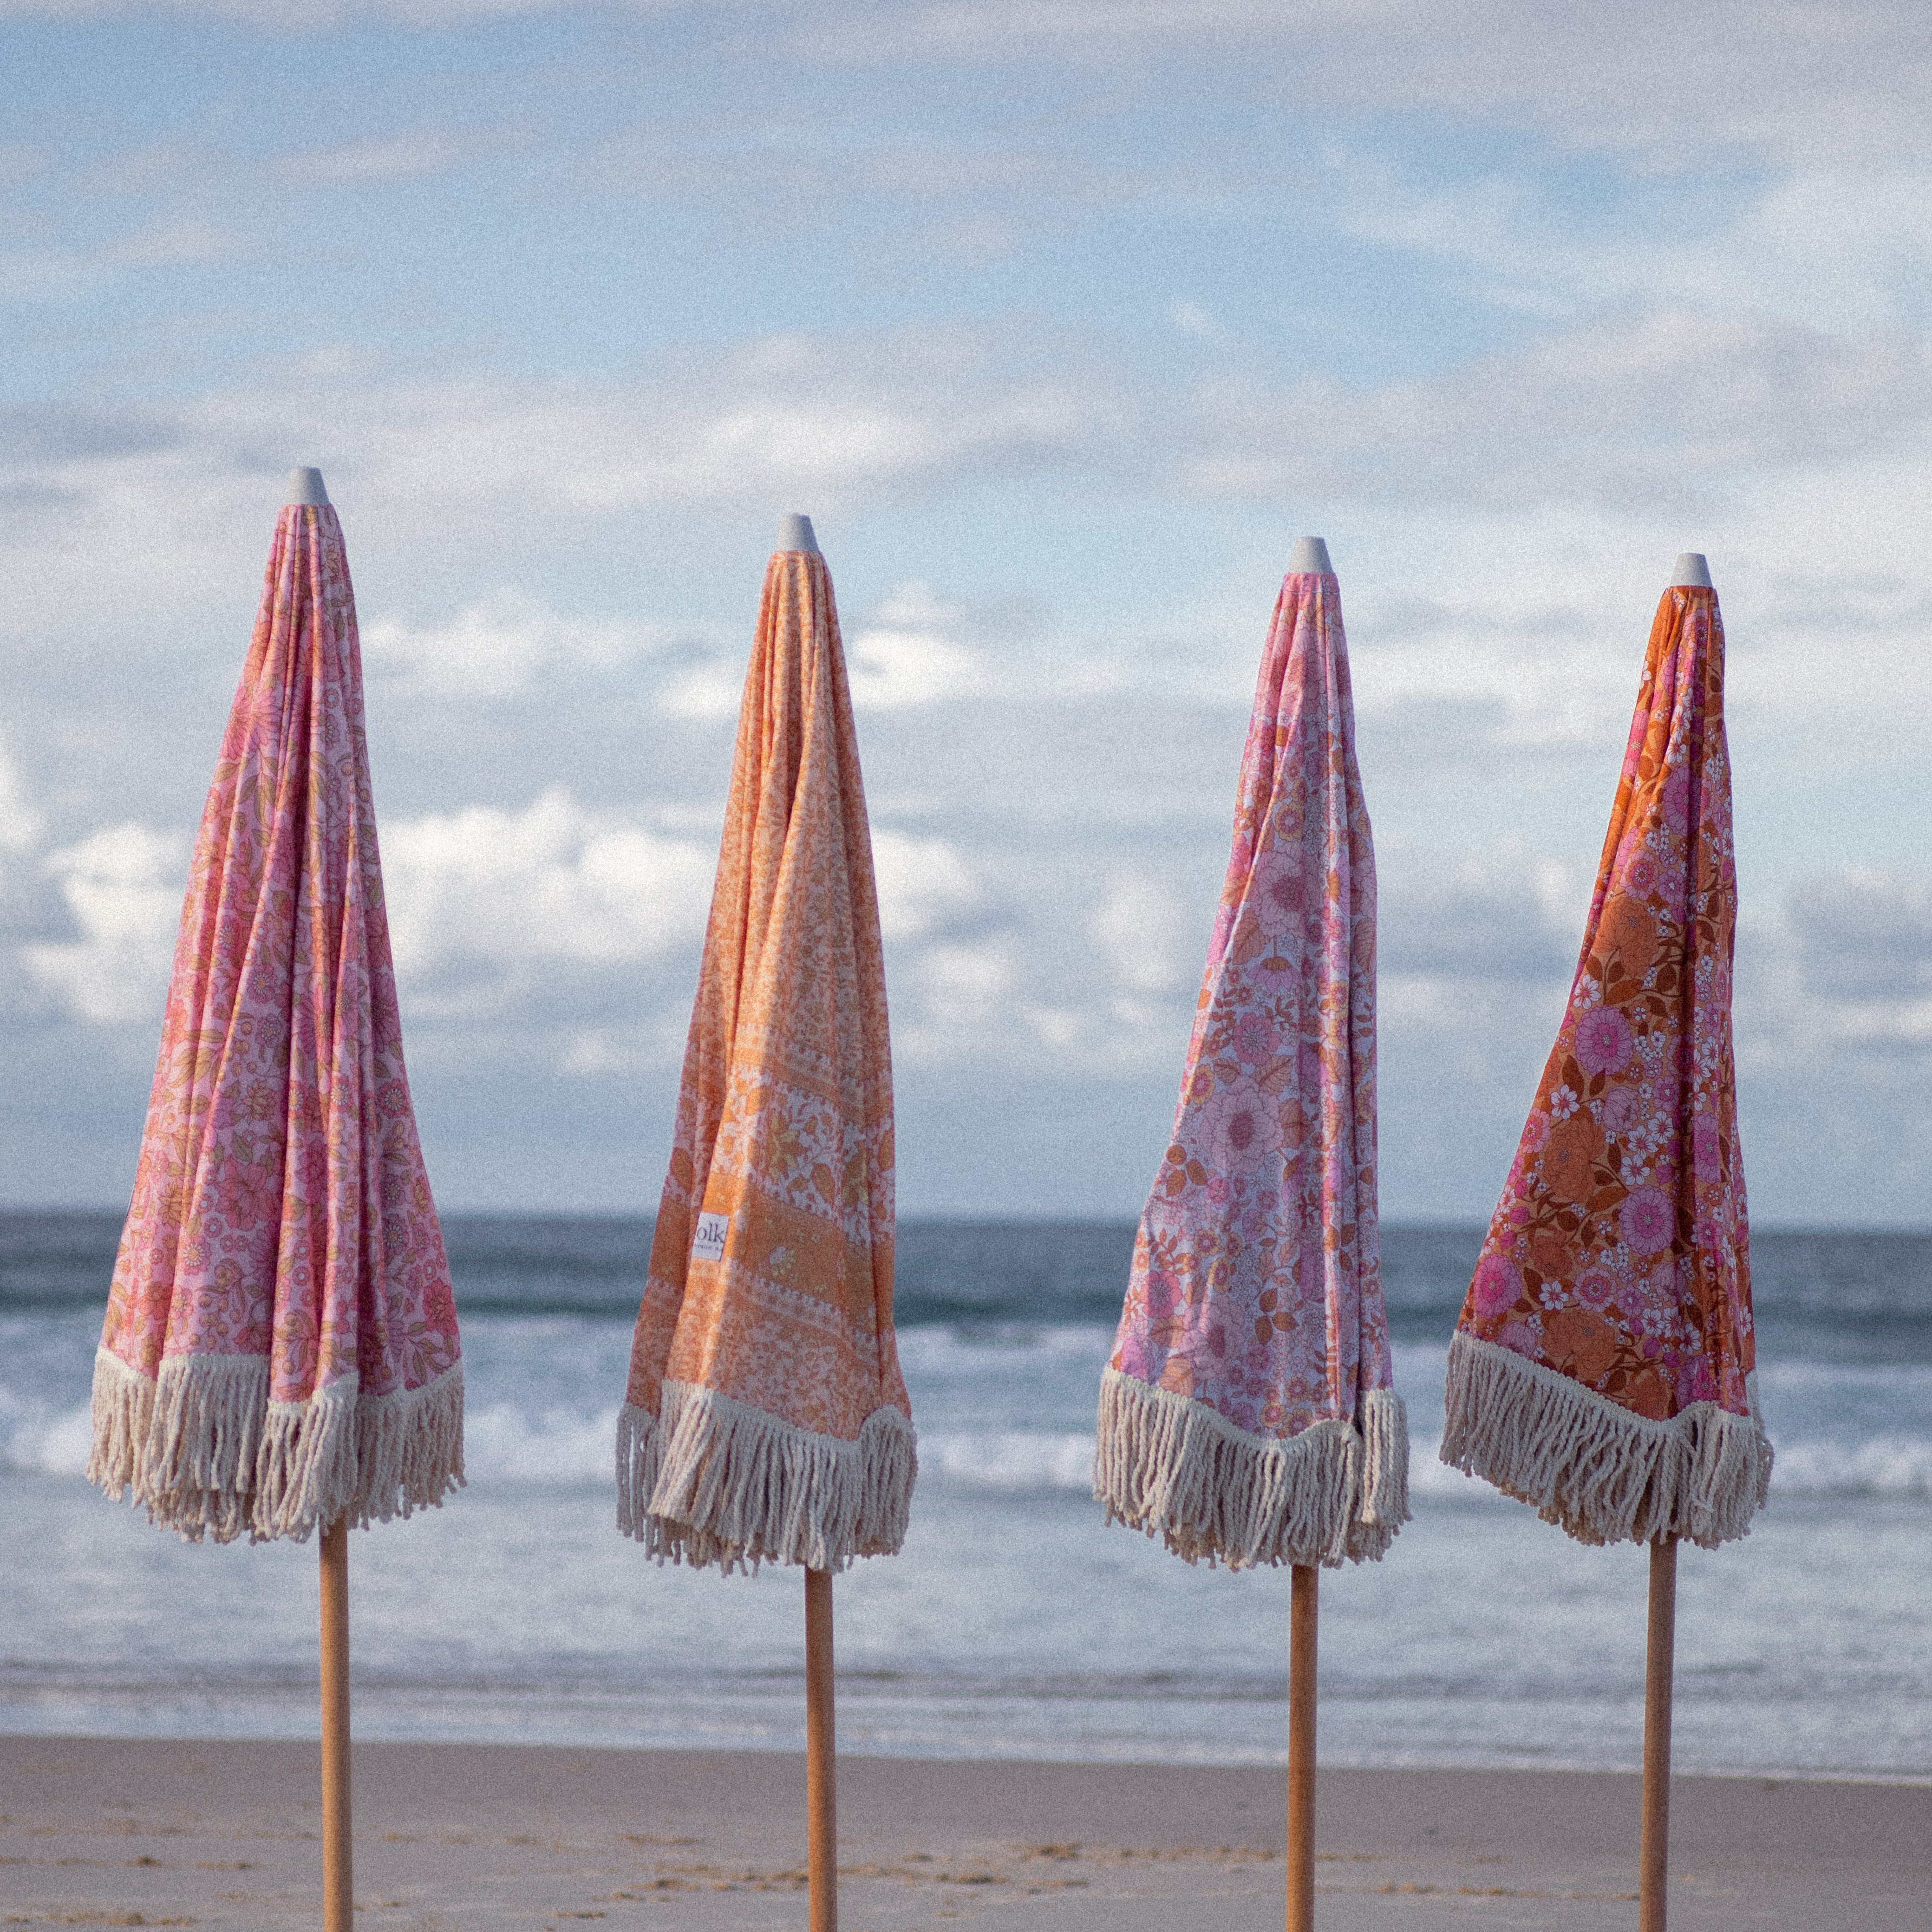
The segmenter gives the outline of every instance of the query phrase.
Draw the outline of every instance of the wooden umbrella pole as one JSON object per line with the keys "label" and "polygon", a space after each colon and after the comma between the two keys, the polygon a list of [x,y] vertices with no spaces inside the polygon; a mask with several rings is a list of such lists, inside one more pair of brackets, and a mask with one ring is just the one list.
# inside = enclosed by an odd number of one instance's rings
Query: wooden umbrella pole
{"label": "wooden umbrella pole", "polygon": [[831,1571],[808,1568],[806,1574],[806,1643],[807,1787],[810,1932],[837,1932],[837,1873],[832,1604]]}
{"label": "wooden umbrella pole", "polygon": [[1316,1766],[1316,1690],[1319,1570],[1313,1565],[1294,1565],[1292,1570],[1290,1672],[1287,1875],[1287,1932],[1313,1932],[1315,1808]]}
{"label": "wooden umbrella pole", "polygon": [[320,1538],[320,1631],[324,1932],[353,1932],[352,1861],[350,1820],[347,1518],[344,1515],[322,1532]]}
{"label": "wooden umbrella pole", "polygon": [[1660,1538],[1652,1543],[1649,1579],[1640,1895],[1640,1932],[1666,1932],[1676,1557],[1676,1539]]}

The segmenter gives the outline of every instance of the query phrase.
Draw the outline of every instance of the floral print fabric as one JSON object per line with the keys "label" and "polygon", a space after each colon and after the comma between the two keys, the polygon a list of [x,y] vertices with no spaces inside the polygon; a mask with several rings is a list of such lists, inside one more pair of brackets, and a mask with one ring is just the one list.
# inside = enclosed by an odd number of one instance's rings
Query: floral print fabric
{"label": "floral print fabric", "polygon": [[1728,760],[1722,710],[1724,636],[1714,594],[1708,588],[1672,587],[1659,604],[1569,1004],[1478,1262],[1459,1324],[1460,1332],[1575,1382],[1634,1416],[1660,1422],[1706,1403],[1736,1418],[1751,1415],[1754,1352],[1745,1195],[1736,1113],[1730,1008],[1736,903]]}
{"label": "floral print fabric", "polygon": [[1173,1133],[1138,1230],[1130,1286],[1109,1368],[1120,1375],[1204,1406],[1239,1432],[1281,1442],[1323,1423],[1355,1421],[1364,1395],[1393,1387],[1377,1233],[1374,992],[1375,878],[1370,830],[1354,751],[1352,707],[1338,586],[1332,574],[1294,573],[1286,578],[1270,626],[1241,767],[1232,847],[1192,1030]]}
{"label": "floral print fabric", "polygon": [[[638,1460],[620,1468],[620,1522],[663,1554],[731,1565],[742,1557],[828,1562],[898,1545],[905,1498],[898,1497],[896,1534],[856,1502],[830,1527],[812,1485],[860,1481],[848,1450],[888,1429],[904,1448],[894,1484],[910,1489],[910,1408],[892,1336],[894,1116],[885,985],[869,831],[832,584],[822,556],[794,550],[770,560],[741,710],[723,839],[666,1178],[632,1356],[625,1426]],[[728,1462],[748,1468],[754,1451],[772,1455],[770,1495],[755,1507]],[[686,1417],[682,1450],[672,1444],[671,1407]]]}
{"label": "floral print fabric", "polygon": [[370,784],[354,601],[340,526],[332,506],[288,506],[277,528],[260,609],[196,844],[130,1211],[121,1243],[101,1346],[149,1378],[168,1356],[265,1356],[273,1402],[301,1402],[352,1375],[364,1395],[418,1389],[455,1366],[460,1350],[448,1264],[417,1138],[404,1063]]}

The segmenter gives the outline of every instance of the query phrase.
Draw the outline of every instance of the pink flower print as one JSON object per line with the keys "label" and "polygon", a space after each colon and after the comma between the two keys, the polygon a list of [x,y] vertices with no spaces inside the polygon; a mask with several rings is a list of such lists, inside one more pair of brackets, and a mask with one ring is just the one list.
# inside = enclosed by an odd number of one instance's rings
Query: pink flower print
{"label": "pink flower print", "polygon": [[1496,1345],[1532,1359],[1540,1356],[1543,1344],[1536,1329],[1526,1322],[1518,1320],[1506,1323],[1498,1332],[1495,1338]]}
{"label": "pink flower print", "polygon": [[1630,860],[1624,870],[1624,889],[1636,897],[1648,897],[1656,890],[1658,882],[1658,868],[1649,854],[1640,850]]}
{"label": "pink flower print", "polygon": [[1614,1277],[1604,1268],[1594,1268],[1586,1270],[1576,1281],[1575,1291],[1579,1302],[1594,1310],[1600,1311],[1609,1305],[1616,1292],[1616,1285]]}
{"label": "pink flower print", "polygon": [[1619,1217],[1622,1237],[1634,1253],[1646,1256],[1660,1252],[1670,1246],[1674,1231],[1675,1218],[1668,1196],[1658,1186],[1645,1186],[1633,1191],[1623,1203]]}
{"label": "pink flower print", "polygon": [[1472,1287],[1474,1310],[1478,1320],[1492,1321],[1508,1312],[1515,1305],[1524,1288],[1520,1268],[1501,1256],[1492,1255],[1484,1258],[1476,1270]]}
{"label": "pink flower print", "polygon": [[1550,1117],[1545,1113],[1538,1109],[1532,1112],[1526,1122],[1521,1144],[1524,1149],[1532,1153],[1540,1150],[1548,1138],[1550,1126]]}
{"label": "pink flower print", "polygon": [[1689,774],[1687,769],[1681,765],[1670,769],[1661,790],[1660,801],[1666,821],[1672,830],[1682,832],[1687,828],[1688,820]]}
{"label": "pink flower print", "polygon": [[1700,1353],[1694,1353],[1683,1358],[1676,1375],[1677,1398],[1680,1406],[1717,1400],[1718,1382],[1709,1361]]}
{"label": "pink flower print", "polygon": [[1217,1207],[1225,1205],[1232,1197],[1232,1190],[1224,1175],[1216,1174],[1210,1178],[1207,1185],[1206,1193],[1210,1202]]}
{"label": "pink flower print", "polygon": [[1238,1058],[1244,1064],[1254,1066],[1264,1061],[1274,1052],[1280,1037],[1275,1027],[1264,1015],[1250,1013],[1238,1022],[1234,1030],[1234,1048]]}
{"label": "pink flower print", "polygon": [[1550,1116],[1557,1122],[1565,1121],[1577,1112],[1580,1096],[1566,1084],[1558,1085],[1550,1094],[1549,1103]]}
{"label": "pink flower print", "polygon": [[1714,1179],[1720,1159],[1720,1136],[1715,1120],[1708,1113],[1700,1113],[1694,1118],[1691,1136],[1694,1169],[1701,1175]]}
{"label": "pink flower print", "polygon": [[1305,884],[1300,865],[1284,860],[1272,850],[1255,868],[1249,892],[1249,902],[1254,909],[1257,925],[1263,933],[1278,940],[1300,933],[1303,925],[1306,900]]}
{"label": "pink flower print", "polygon": [[1611,1088],[1597,1105],[1598,1118],[1607,1136],[1618,1136],[1628,1134],[1636,1123],[1640,1107],[1636,1093],[1628,1086],[1619,1086]]}
{"label": "pink flower print", "polygon": [[1630,1061],[1634,1046],[1634,1037],[1630,1025],[1620,1010],[1613,1006],[1599,1006],[1584,1016],[1577,1023],[1575,1034],[1575,1051],[1578,1062],[1586,1072],[1591,1075],[1619,1072]]}
{"label": "pink flower print", "polygon": [[1282,1126],[1275,1108],[1252,1077],[1242,1076],[1218,1085],[1202,1108],[1198,1120],[1203,1153],[1210,1165],[1224,1173],[1244,1174],[1254,1171],[1282,1148]]}

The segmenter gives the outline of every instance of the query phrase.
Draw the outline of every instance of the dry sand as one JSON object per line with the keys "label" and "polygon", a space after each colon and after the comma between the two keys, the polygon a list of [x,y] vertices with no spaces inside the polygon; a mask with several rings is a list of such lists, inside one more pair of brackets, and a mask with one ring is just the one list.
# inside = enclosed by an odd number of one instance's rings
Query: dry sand
{"label": "dry sand", "polygon": [[[357,1900],[371,1928],[567,1928],[593,1920],[647,1932],[765,1932],[804,1925],[802,1764],[789,1755],[364,1744],[355,1751]],[[1283,1774],[1271,1770],[853,1759],[841,1767],[842,1922],[847,1932],[901,1932],[982,1922],[980,1932],[1272,1931],[1282,1922]],[[310,1928],[320,1921],[317,1753],[314,1745],[0,1738],[0,1924]],[[1328,1770],[1321,1778],[1318,1923],[1336,1932],[1500,1927],[1582,1932],[1633,1927],[1638,1791],[1634,1778],[1576,1773]],[[1932,1787],[1688,1777],[1675,1786],[1671,1924],[1675,1931],[1926,1932],[1932,1927]]]}

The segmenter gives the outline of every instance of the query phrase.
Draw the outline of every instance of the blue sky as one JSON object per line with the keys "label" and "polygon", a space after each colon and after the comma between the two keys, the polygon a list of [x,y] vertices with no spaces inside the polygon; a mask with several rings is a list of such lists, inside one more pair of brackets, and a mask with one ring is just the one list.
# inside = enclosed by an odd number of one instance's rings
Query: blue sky
{"label": "blue sky", "polygon": [[0,1190],[10,1201],[114,1204],[130,1179],[186,857],[290,464],[322,465],[347,531],[364,628],[376,784],[418,1109],[444,1204],[647,1208],[657,1193],[759,574],[781,512],[815,515],[844,616],[884,890],[907,1212],[1132,1214],[1166,1135],[1226,834],[1252,669],[1292,537],[1324,532],[1341,574],[1383,889],[1384,1212],[1394,1217],[1486,1214],[1562,1006],[1654,602],[1680,548],[1708,552],[1727,616],[1744,911],[1737,1013],[1748,1168],[1760,1220],[1923,1222],[1932,1156],[1932,854],[1928,854],[1932,476],[1930,24],[1901,8],[1011,3],[373,7],[0,4]]}

